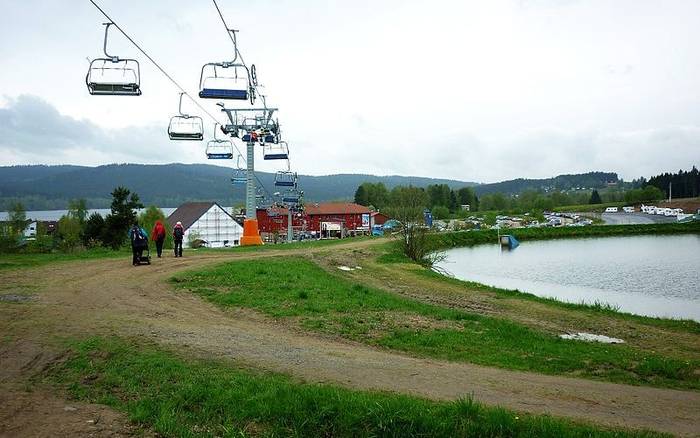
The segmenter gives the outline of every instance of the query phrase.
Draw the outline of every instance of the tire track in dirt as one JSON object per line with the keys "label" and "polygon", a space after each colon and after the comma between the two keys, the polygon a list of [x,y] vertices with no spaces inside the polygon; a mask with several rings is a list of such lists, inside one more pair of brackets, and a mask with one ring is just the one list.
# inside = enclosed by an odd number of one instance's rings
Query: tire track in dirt
{"label": "tire track in dirt", "polygon": [[[180,271],[229,260],[272,257],[277,255],[302,256],[310,249],[242,253],[191,253],[180,259],[171,258],[155,259],[153,266],[131,267],[130,260],[114,259],[55,264],[28,271],[16,271],[10,276],[10,282],[36,284],[36,300],[26,306],[30,309],[14,327],[29,336],[78,336],[111,334],[144,336],[171,347],[188,347],[204,357],[228,358],[256,367],[290,374],[305,381],[334,383],[353,388],[392,391],[441,400],[448,400],[471,395],[478,401],[526,412],[551,414],[608,425],[651,429],[689,436],[697,434],[700,421],[700,393],[696,392],[632,386],[506,370],[437,360],[416,358],[351,342],[335,340],[296,331],[251,311],[230,311],[222,310],[189,293],[174,291],[166,282],[167,278]],[[374,241],[364,241],[316,250],[349,249],[370,246]]]}

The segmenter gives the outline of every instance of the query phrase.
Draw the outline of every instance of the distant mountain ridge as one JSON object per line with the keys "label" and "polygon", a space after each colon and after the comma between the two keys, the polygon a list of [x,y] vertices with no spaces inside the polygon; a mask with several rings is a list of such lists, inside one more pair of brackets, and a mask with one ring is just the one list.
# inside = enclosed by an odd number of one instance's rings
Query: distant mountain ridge
{"label": "distant mountain ridge", "polygon": [[[165,207],[175,207],[187,201],[213,200],[225,205],[234,205],[244,202],[244,188],[230,184],[231,168],[204,164],[176,164],[154,165],[130,164],[112,164],[95,167],[62,165],[55,166],[37,165],[0,167],[0,210],[7,210],[11,203],[20,199],[29,210],[65,209],[70,199],[85,198],[90,208],[108,208],[111,200],[110,192],[117,186],[122,185],[139,194],[144,204]],[[519,179],[492,184],[479,184],[472,182],[446,179],[404,176],[381,176],[361,174],[339,174],[322,176],[299,175],[299,184],[308,202],[318,202],[334,200],[352,200],[356,189],[362,182],[382,182],[390,189],[398,185],[412,185],[422,187],[432,184],[446,184],[454,189],[473,185],[479,195],[499,191],[506,193],[517,193],[526,189],[544,190],[548,187],[569,188],[577,179],[578,175],[564,175],[553,178],[538,180]],[[580,176],[579,181],[590,181],[591,186],[598,186],[611,179],[618,180],[615,173],[591,172]],[[274,192],[274,173],[257,172],[258,178],[268,192]]]}
{"label": "distant mountain ridge", "polygon": [[[0,167],[0,210],[7,210],[10,204],[20,198],[27,209],[64,209],[71,199],[82,198],[87,200],[90,208],[107,208],[111,200],[110,192],[118,185],[122,185],[139,194],[143,204],[165,207],[175,207],[187,201],[204,200],[213,200],[225,205],[233,205],[244,202],[244,188],[230,184],[231,168],[204,164],[176,164],[154,165],[130,164],[111,164],[95,167],[64,165],[53,166],[37,165]],[[358,186],[365,181],[382,182],[390,188],[400,185],[426,186],[430,184],[447,184],[455,188],[473,185],[477,183],[452,180],[418,177],[361,175],[357,173],[321,176],[299,175],[299,183],[308,201],[351,200]],[[258,178],[270,194],[275,191],[273,173],[255,172]]]}

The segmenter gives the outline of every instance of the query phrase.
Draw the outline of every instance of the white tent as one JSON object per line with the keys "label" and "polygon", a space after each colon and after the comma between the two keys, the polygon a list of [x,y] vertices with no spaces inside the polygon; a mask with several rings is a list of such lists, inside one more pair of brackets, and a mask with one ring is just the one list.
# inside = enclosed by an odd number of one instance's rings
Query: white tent
{"label": "white tent", "polygon": [[190,202],[182,205],[167,218],[169,223],[172,228],[178,221],[182,222],[185,232],[183,242],[183,247],[188,247],[190,242],[195,239],[202,240],[207,247],[216,248],[239,245],[243,230],[242,226],[237,223],[231,215],[227,212],[216,202]]}

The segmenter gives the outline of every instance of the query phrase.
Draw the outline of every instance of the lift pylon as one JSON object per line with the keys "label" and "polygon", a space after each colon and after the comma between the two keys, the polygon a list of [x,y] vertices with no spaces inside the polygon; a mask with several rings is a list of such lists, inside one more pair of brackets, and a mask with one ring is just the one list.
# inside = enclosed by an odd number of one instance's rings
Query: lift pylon
{"label": "lift pylon", "polygon": [[[262,239],[259,232],[256,211],[256,194],[254,169],[255,147],[258,143],[255,139],[258,132],[277,132],[277,123],[271,118],[277,108],[225,108],[224,104],[219,104],[231,123],[225,127],[231,136],[241,135],[246,141],[246,216],[244,222],[244,233],[241,239],[241,246],[262,245]],[[256,136],[251,135],[256,132]]]}

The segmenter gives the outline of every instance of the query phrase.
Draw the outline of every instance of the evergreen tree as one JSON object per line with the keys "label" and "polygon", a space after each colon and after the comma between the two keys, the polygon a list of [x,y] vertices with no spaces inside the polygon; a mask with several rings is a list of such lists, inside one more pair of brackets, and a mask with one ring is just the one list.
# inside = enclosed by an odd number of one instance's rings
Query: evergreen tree
{"label": "evergreen tree", "polygon": [[354,200],[355,203],[360,205],[367,206],[370,204],[369,199],[369,195],[367,191],[367,189],[364,183],[363,182],[357,189],[355,193]]}
{"label": "evergreen tree", "polygon": [[120,186],[114,189],[112,193],[113,200],[111,206],[111,213],[107,216],[106,221],[105,233],[102,239],[105,245],[109,246],[114,249],[117,249],[125,242],[129,228],[136,221],[136,209],[143,208],[143,204],[140,203],[139,196],[135,193],[131,193],[129,189]]}
{"label": "evergreen tree", "polygon": [[98,213],[92,213],[88,218],[85,224],[83,232],[83,243],[85,246],[89,246],[94,243],[94,244],[98,244],[102,242],[102,238],[105,232],[105,221],[103,217]]}
{"label": "evergreen tree", "polygon": [[601,204],[602,202],[601,198],[597,190],[593,190],[590,197],[589,204]]}

